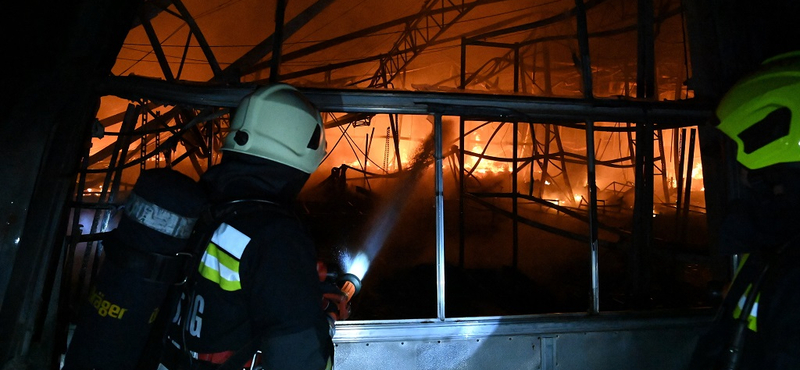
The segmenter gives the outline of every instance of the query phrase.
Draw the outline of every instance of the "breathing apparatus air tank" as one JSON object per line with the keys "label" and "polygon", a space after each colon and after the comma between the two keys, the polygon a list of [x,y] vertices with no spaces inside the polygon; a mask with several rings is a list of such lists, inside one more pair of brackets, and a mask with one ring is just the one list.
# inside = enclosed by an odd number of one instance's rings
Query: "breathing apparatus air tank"
{"label": "breathing apparatus air tank", "polygon": [[104,257],[101,267],[90,288],[88,296],[80,304],[76,326],[66,354],[63,370],[104,369],[126,370],[135,368],[148,339],[150,332],[170,289],[183,278],[185,260],[181,253],[186,251],[187,243],[195,223],[207,201],[199,184],[189,177],[171,169],[153,169],[142,171],[124,207],[124,213],[117,226],[102,242]]}

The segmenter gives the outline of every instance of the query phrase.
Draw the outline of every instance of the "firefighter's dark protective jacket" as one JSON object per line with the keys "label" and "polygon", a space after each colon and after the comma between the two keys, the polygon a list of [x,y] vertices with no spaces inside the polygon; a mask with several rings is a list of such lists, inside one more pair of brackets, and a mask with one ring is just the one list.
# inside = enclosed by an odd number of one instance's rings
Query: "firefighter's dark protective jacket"
{"label": "firefighter's dark protective jacket", "polygon": [[[698,344],[689,367],[690,370],[702,370],[725,369],[730,366],[731,344],[736,333],[737,320],[743,315],[747,315],[748,322],[743,331],[743,344],[739,352],[741,356],[736,370],[760,370],[764,369],[779,370],[800,369],[800,240],[791,241],[780,253],[758,251],[751,253],[739,270],[730,288],[716,320],[705,335],[699,338]],[[755,303],[749,313],[741,310],[748,295],[752,293],[753,283],[764,269],[765,263],[769,265],[754,297]]]}
{"label": "firefighter's dark protective jacket", "polygon": [[[333,353],[328,321],[320,305],[322,294],[316,267],[316,251],[313,243],[298,219],[291,214],[289,207],[310,175],[274,162],[235,153],[226,153],[221,164],[211,168],[200,180],[207,189],[212,202],[254,198],[265,199],[278,203],[277,207],[241,212],[227,219],[217,228],[200,261],[192,286],[186,291],[173,315],[166,346],[171,347],[164,364],[168,368],[214,368],[213,363],[202,360],[212,354],[239,350],[255,340],[265,369],[324,369]],[[189,351],[179,351],[184,362],[176,364],[174,349],[179,347]],[[197,358],[188,361],[190,355]]]}

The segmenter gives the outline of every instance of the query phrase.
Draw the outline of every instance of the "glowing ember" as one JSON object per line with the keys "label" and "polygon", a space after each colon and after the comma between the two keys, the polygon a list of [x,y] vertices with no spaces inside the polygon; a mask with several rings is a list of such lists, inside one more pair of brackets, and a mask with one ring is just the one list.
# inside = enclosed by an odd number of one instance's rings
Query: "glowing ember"
{"label": "glowing ember", "polygon": [[703,177],[703,173],[702,164],[698,162],[694,166],[692,170],[692,175],[691,175],[693,179],[702,179]]}

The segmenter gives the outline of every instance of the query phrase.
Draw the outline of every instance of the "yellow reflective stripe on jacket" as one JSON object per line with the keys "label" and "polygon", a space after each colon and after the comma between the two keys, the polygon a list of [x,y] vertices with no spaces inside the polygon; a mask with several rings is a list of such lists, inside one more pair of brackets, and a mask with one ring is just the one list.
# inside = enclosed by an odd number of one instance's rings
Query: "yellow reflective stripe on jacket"
{"label": "yellow reflective stripe on jacket", "polygon": [[739,271],[740,271],[746,262],[750,255],[749,253],[744,253],[746,254],[743,254],[741,259],[738,264],[736,272],[734,278],[735,280],[735,276],[738,276]]}
{"label": "yellow reflective stripe on jacket", "polygon": [[[747,319],[748,323],[748,328],[753,331],[757,333],[757,320],[758,304],[760,297],[760,292],[756,297],[755,301]],[[739,319],[744,305],[748,295],[752,287],[752,284],[750,284],[740,298],[733,312],[733,319]]]}
{"label": "yellow reflective stripe on jacket", "polygon": [[241,289],[241,284],[239,274],[239,261],[228,255],[223,251],[219,249],[212,243],[210,243],[203,256],[199,269],[200,274],[207,279],[220,285],[221,288],[228,291],[232,291]]}
{"label": "yellow reflective stripe on jacket", "polygon": [[207,279],[219,285],[223,289],[227,291],[241,290],[241,282],[239,272],[239,268],[240,264],[239,259],[250,240],[247,236],[231,226],[223,223],[215,232],[205,252],[202,257],[198,270],[201,275]]}

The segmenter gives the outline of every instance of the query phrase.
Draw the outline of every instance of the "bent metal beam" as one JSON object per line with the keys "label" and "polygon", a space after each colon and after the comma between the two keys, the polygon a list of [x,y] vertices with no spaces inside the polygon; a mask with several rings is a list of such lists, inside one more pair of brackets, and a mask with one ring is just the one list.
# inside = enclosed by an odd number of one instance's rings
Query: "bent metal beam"
{"label": "bent metal beam", "polygon": [[[509,120],[555,123],[570,125],[590,119],[596,122],[656,122],[656,128],[662,129],[691,126],[708,123],[713,116],[712,107],[694,100],[674,101],[653,101],[622,99],[598,99],[558,98],[513,94],[474,93],[457,90],[450,92],[438,92],[415,91],[304,88],[298,87],[322,112],[393,114],[415,114],[424,115],[435,114],[460,116],[471,119]],[[189,105],[197,107],[235,107],[242,98],[256,88],[256,84],[245,84],[236,87],[213,85],[179,83],[134,76],[110,76],[100,87],[102,94],[134,100],[147,99],[169,105]]]}

